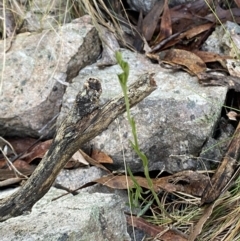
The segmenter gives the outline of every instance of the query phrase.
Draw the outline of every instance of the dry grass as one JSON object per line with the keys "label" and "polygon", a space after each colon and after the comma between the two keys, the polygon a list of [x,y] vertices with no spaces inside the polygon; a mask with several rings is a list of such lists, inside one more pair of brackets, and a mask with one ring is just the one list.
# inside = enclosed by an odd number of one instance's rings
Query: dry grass
{"label": "dry grass", "polygon": [[[218,241],[222,240],[229,241],[240,241],[240,235],[240,178],[238,178],[233,188],[219,199],[210,216],[207,220],[197,240],[206,241]],[[94,0],[87,0],[83,1],[79,0],[69,0],[65,12],[65,20],[68,12],[72,18],[82,17],[85,13],[89,14],[92,18],[93,23],[98,30],[101,31],[99,26],[102,25],[109,29],[123,45],[127,45],[123,35],[124,32],[120,20],[111,8],[110,10],[103,0],[96,1]],[[169,194],[163,195],[161,202],[167,212],[177,221],[174,225],[177,229],[187,234],[189,234],[202,215],[204,214],[204,208],[198,206],[200,202],[200,199],[183,193],[175,193],[174,198],[170,197],[171,201],[169,203]],[[155,224],[160,225],[167,225],[172,221],[163,216],[155,209],[151,209],[152,215],[145,218]],[[13,0],[10,8],[17,22],[17,27],[19,27],[25,17],[23,12],[18,8],[17,1]],[[3,5],[3,16],[1,16],[2,21],[7,18],[5,15],[7,6]],[[1,30],[3,38],[6,35],[6,30],[4,23]],[[6,59],[5,58],[5,54],[3,54],[3,72]],[[0,87],[0,92],[3,81],[3,78],[1,78]],[[123,11],[123,15],[127,19],[127,14]],[[4,39],[5,48],[6,50],[6,42]],[[49,11],[51,11],[51,7],[49,4]],[[35,4],[33,0],[31,4]],[[121,0],[119,4],[123,4]]]}
{"label": "dry grass", "polygon": [[[209,217],[206,214],[207,206],[203,207],[199,207],[200,199],[193,196],[187,195],[183,193],[175,193],[174,195],[165,193],[162,198],[161,201],[166,211],[177,221],[174,225],[175,228],[187,235],[191,233],[202,216],[204,215],[206,216],[206,220],[200,233],[196,240],[201,241],[240,241],[240,191],[240,176],[234,185],[231,190],[220,197],[216,202],[212,212]],[[145,216],[145,219],[150,222],[157,225],[164,226],[168,225],[172,222],[161,214],[156,206],[156,209],[151,209],[152,215]]]}
{"label": "dry grass", "polygon": [[[104,26],[105,27],[111,32],[115,35],[116,39],[124,46],[131,48],[125,39],[124,34],[123,26],[129,31],[133,33],[133,30],[123,5],[122,1],[120,0],[119,3],[123,8],[123,12],[120,13],[125,17],[123,18],[119,17],[119,15],[115,14],[114,9],[108,8],[110,7],[106,5],[103,0],[97,1],[99,2],[88,0],[84,1],[78,1],[80,6],[83,11],[91,16],[94,25],[99,32],[101,32],[101,28],[100,25]],[[104,39],[101,40],[104,41]],[[101,38],[101,33],[100,36]]]}

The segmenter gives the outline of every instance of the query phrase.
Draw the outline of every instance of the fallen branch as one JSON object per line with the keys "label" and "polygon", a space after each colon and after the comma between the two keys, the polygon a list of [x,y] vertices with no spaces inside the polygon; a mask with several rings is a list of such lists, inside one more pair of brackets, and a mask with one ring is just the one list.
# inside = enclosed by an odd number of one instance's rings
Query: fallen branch
{"label": "fallen branch", "polygon": [[[6,220],[12,217],[18,216],[30,211],[32,207],[39,199],[45,195],[52,185],[57,175],[76,151],[85,143],[89,141],[102,132],[119,115],[125,112],[126,108],[125,107],[124,97],[122,95],[110,101],[103,106],[99,106],[98,104],[102,89],[99,80],[90,78],[85,84],[85,88],[77,95],[75,102],[69,114],[58,129],[48,152],[47,152],[38,166],[22,188],[18,191],[8,198],[0,201],[0,221]],[[141,75],[137,81],[129,87],[128,93],[130,105],[132,107],[143,99],[156,89],[156,83],[152,74],[148,74]]]}

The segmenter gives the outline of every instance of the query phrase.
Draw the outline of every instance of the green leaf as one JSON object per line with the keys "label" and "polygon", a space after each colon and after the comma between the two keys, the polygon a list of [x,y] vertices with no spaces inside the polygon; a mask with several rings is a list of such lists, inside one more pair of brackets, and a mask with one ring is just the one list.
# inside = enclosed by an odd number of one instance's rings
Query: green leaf
{"label": "green leaf", "polygon": [[117,51],[116,54],[116,58],[117,62],[123,71],[123,73],[119,74],[118,75],[119,80],[121,84],[126,85],[128,80],[129,72],[129,64],[122,59],[122,55],[121,52]]}

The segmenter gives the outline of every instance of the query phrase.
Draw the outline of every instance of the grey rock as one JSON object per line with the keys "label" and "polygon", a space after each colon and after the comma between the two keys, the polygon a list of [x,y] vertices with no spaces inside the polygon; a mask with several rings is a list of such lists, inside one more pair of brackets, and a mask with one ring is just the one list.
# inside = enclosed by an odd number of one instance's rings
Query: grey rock
{"label": "grey rock", "polygon": [[[127,0],[128,3],[130,8],[138,12],[143,11],[144,14],[146,14],[153,8],[155,3],[161,0]],[[172,6],[175,6],[181,4],[185,4],[183,3],[194,1],[192,0],[169,0],[169,4]]]}
{"label": "grey rock", "polygon": [[205,165],[205,169],[208,170],[216,168],[217,166],[220,162],[223,156],[223,152],[222,154],[221,151],[219,147],[219,140],[213,139],[215,138],[210,137],[207,141],[203,147],[201,152],[199,156],[199,161],[200,161]]}
{"label": "grey rock", "polygon": [[[40,200],[33,206],[32,211],[40,211],[42,207],[43,207],[51,203],[51,200],[60,196],[67,193],[67,192],[63,190],[57,189],[53,187],[47,192],[41,200]],[[18,188],[9,188],[2,190],[0,190],[0,199],[3,199],[8,197],[16,192],[20,190],[20,187],[16,187]]]}
{"label": "grey rock", "polygon": [[93,167],[79,168],[71,170],[64,169],[60,172],[55,181],[55,184],[58,184],[63,186],[71,190],[74,190],[89,182],[93,181],[107,174],[107,172],[99,168],[92,166]]}
{"label": "grey rock", "polygon": [[[93,167],[79,168],[70,170],[64,169],[59,173],[55,181],[54,186],[58,188],[67,188],[67,190],[75,191],[79,193],[97,193],[95,192],[102,193],[115,194],[119,196],[123,203],[128,203],[129,201],[127,190],[122,190],[108,187],[107,185],[98,184],[97,182],[95,185],[94,181],[104,176],[110,174],[103,170],[97,167],[91,166]],[[85,187],[81,189],[78,189],[84,185],[85,184],[91,184],[87,187]],[[126,206],[124,211],[130,212],[129,208],[130,207]]]}
{"label": "grey rock", "polygon": [[237,48],[233,46],[234,44],[233,40],[231,39],[231,35],[234,34],[240,34],[240,27],[238,24],[228,21],[225,24],[218,26],[208,38],[205,42],[202,47],[203,50],[220,54],[225,55],[229,55],[235,57],[239,55],[239,51],[238,49],[238,53],[236,53]]}
{"label": "grey rock", "polygon": [[148,1],[140,0],[127,0],[128,3],[130,8],[133,10],[137,11],[141,11],[141,9],[144,13],[148,13],[152,8],[157,1],[158,0],[146,0]]}
{"label": "grey rock", "polygon": [[195,1],[193,0],[169,0],[169,3],[170,7],[173,7],[178,5],[190,3]]}
{"label": "grey rock", "polygon": [[[14,1],[6,1],[5,6],[6,10],[6,24],[7,36],[11,37],[13,33],[16,29],[18,33],[29,32],[38,32],[44,29],[52,29],[52,30],[57,28],[63,24],[69,23],[71,20],[70,12],[71,6],[68,1],[54,0],[40,0],[28,1],[16,0]],[[2,33],[3,30],[2,25],[2,20],[0,20],[0,32]],[[0,16],[3,17],[1,9],[2,9],[0,2]]]}
{"label": "grey rock", "polygon": [[98,66],[101,67],[112,65],[116,64],[117,62],[115,56],[115,52],[119,50],[120,48],[119,44],[115,37],[113,33],[109,31],[106,27],[100,26],[99,27],[99,35],[101,39],[102,43],[103,50],[101,55],[101,59],[99,60],[98,61]]}
{"label": "grey rock", "polygon": [[145,232],[140,229],[136,228],[131,227],[133,226],[128,226],[128,230],[127,228],[129,234],[131,238],[131,240],[138,241],[149,240],[147,239],[148,237],[151,241],[151,237],[145,233]]}
{"label": "grey rock", "polygon": [[[58,27],[63,24],[69,23],[71,21],[70,10],[69,12],[70,7],[68,1],[56,0],[34,0],[34,2],[27,1],[24,5],[20,3],[16,11],[23,19],[23,25],[20,30],[23,32],[33,32],[45,29],[54,29]],[[21,8],[21,13],[18,12]]]}
{"label": "grey rock", "polygon": [[117,195],[111,194],[99,194],[101,193],[89,194],[85,193],[74,196],[68,195],[54,201],[51,201],[53,197],[57,197],[64,192],[51,188],[49,192],[34,206],[32,212],[29,214],[10,219],[0,224],[0,235],[2,241],[27,241],[44,240],[53,241],[57,240],[74,241],[87,241],[91,240],[106,241],[126,241],[130,240],[127,230],[126,220],[123,213],[123,204],[119,199]]}
{"label": "grey rock", "polygon": [[[77,75],[80,69],[91,63],[95,62],[100,52],[100,41],[96,30],[91,23],[90,17],[85,16],[55,30],[46,30],[41,33],[26,33],[17,35],[9,51],[4,55],[4,42],[0,40],[0,47],[1,51],[0,56],[0,70],[3,75],[2,84],[2,93],[0,97],[1,106],[0,107],[0,135],[11,136],[32,136],[37,137],[42,135],[41,130],[52,118],[58,114],[60,109],[62,98],[66,85]],[[49,128],[44,130],[48,132]]]}
{"label": "grey rock", "polygon": [[[198,156],[205,141],[213,134],[215,126],[220,115],[221,109],[224,102],[227,89],[226,87],[202,87],[198,82],[197,78],[181,71],[174,71],[163,69],[158,64],[153,64],[141,54],[133,53],[127,50],[122,50],[123,57],[130,65],[130,72],[129,83],[135,82],[139,75],[146,72],[156,72],[155,77],[158,87],[153,93],[140,103],[131,109],[132,116],[135,118],[137,128],[139,144],[142,151],[146,154],[149,159],[149,170],[165,170],[171,172],[175,172],[186,169],[195,169],[199,167],[198,162],[194,160],[185,162],[171,157],[171,155],[177,156],[187,154]],[[123,156],[133,172],[143,171],[142,163],[132,150],[129,141],[132,137],[130,128],[125,114],[118,117],[108,128],[90,142],[85,148],[92,145],[95,148],[99,149],[111,156],[115,163],[107,167],[120,171],[124,171]],[[94,64],[81,70],[79,74],[68,87],[63,98],[63,103],[58,122],[59,124],[71,107],[77,93],[85,81],[90,77],[96,77],[100,79],[102,83],[103,93],[100,101],[103,103],[121,93],[120,83],[118,83],[117,74],[121,73],[119,66],[115,65],[101,70]]]}
{"label": "grey rock", "polygon": [[235,130],[233,126],[226,120],[222,117],[219,122],[218,132],[215,138],[210,137],[203,147],[199,157],[203,162],[204,164],[209,163],[209,166],[206,166],[206,169],[216,169],[220,162],[221,164],[222,159],[226,153],[231,140]]}
{"label": "grey rock", "polygon": [[9,188],[2,190],[0,190],[0,199],[3,199],[11,195],[15,192],[19,190],[21,188],[19,187],[15,188]]}

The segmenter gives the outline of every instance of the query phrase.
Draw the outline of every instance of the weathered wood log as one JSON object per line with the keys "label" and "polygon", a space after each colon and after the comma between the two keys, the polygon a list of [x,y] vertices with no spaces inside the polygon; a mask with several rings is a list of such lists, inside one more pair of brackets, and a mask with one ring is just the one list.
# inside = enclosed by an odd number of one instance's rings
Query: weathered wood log
{"label": "weathered wood log", "polygon": [[[58,174],[75,152],[84,144],[102,132],[120,114],[124,113],[126,109],[123,94],[111,100],[102,106],[97,105],[102,91],[99,80],[90,78],[85,84],[85,86],[81,92],[77,95],[75,102],[69,114],[59,127],[53,140],[52,144],[40,163],[31,176],[22,188],[11,196],[0,201],[0,221],[6,220],[12,217],[18,216],[30,211],[33,205],[49,190]],[[156,82],[154,81],[153,74],[146,73],[148,74],[141,75],[137,81],[129,87],[128,93],[130,105],[132,107],[143,99],[156,89]]]}

